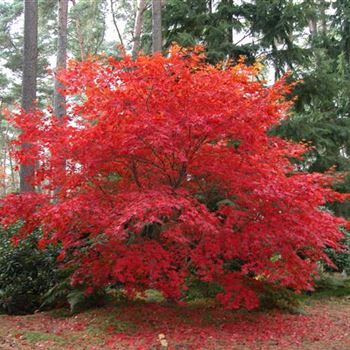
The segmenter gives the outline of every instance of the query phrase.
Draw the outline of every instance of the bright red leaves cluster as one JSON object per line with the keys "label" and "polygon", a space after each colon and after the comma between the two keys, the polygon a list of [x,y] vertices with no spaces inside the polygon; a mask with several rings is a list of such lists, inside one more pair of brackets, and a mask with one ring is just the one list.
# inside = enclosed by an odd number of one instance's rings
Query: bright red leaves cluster
{"label": "bright red leaves cluster", "polygon": [[141,56],[135,60],[128,56],[119,61],[112,58],[86,62],[72,62],[62,77],[68,99],[68,114],[63,122],[46,111],[14,116],[15,124],[23,131],[17,142],[32,144],[32,149],[17,153],[20,162],[39,164],[34,181],[46,194],[10,195],[2,201],[2,224],[8,224],[22,218],[25,222],[21,235],[42,224],[44,237],[41,243],[62,242],[62,260],[66,251],[79,265],[73,277],[75,283],[87,283],[91,288],[120,282],[130,293],[151,288],[159,289],[170,298],[179,299],[189,278],[194,277],[221,285],[224,291],[217,296],[229,309],[244,306],[252,308],[258,305],[255,289],[259,283],[270,283],[279,286],[288,286],[297,290],[310,288],[317,260],[327,259],[323,252],[325,246],[335,246],[342,236],[337,227],[345,222],[318,208],[329,201],[341,200],[343,196],[329,189],[333,176],[298,172],[289,159],[301,157],[306,148],[268,135],[269,128],[284,118],[290,105],[282,98],[289,88],[281,81],[268,88],[256,79],[256,68],[240,65],[224,69],[205,64],[199,48],[187,52],[173,46],[168,56]]}

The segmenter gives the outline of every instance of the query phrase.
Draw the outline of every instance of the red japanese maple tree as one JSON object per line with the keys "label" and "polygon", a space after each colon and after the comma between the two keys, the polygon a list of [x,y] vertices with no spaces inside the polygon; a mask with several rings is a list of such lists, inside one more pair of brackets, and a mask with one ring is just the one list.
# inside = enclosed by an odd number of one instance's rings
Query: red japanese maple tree
{"label": "red japanese maple tree", "polygon": [[40,245],[58,242],[62,244],[61,260],[68,250],[79,265],[73,276],[73,283],[84,283],[92,288],[121,282],[130,293],[151,288],[159,289],[167,297],[179,299],[186,287],[189,276],[220,285],[223,291],[216,296],[228,308],[257,307],[256,285],[263,282],[298,290],[311,288],[317,260],[329,261],[322,249],[326,246],[336,247],[342,235],[338,227],[346,222],[319,209],[327,202],[341,200],[345,197],[329,188],[335,176],[298,172],[290,160],[301,157],[307,147],[267,135],[268,130],[286,116],[290,103],[283,98],[290,88],[282,80],[268,88],[256,78],[257,68],[242,64],[224,69],[205,64],[201,49],[184,50],[174,46],[168,56],[141,56],[134,60],[129,55],[120,60],[109,58],[72,63],[61,76],[69,103],[64,121],[47,112],[20,113],[13,117],[13,123],[23,131],[16,142],[32,144],[32,148],[16,152],[19,163],[39,164],[33,183],[42,187],[44,193],[12,194],[2,200],[1,223],[8,225],[20,219],[25,221],[19,236],[29,234],[34,227],[41,226],[44,235]]}

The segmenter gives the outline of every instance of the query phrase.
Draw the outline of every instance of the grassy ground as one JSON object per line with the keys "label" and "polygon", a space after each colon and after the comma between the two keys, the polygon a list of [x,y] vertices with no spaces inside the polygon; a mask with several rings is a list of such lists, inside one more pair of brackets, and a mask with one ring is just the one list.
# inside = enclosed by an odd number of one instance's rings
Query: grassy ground
{"label": "grassy ground", "polygon": [[183,307],[171,305],[138,303],[116,305],[87,311],[73,316],[66,310],[47,311],[25,316],[0,316],[0,350],[12,349],[29,350],[37,349],[64,350],[137,349],[141,350],[172,349],[213,349],[217,350],[236,349],[264,349],[275,350],[279,349],[336,350],[350,350],[350,297],[332,297],[328,295],[306,301],[304,309],[306,314],[294,315],[277,311],[261,312],[227,311],[217,307]]}

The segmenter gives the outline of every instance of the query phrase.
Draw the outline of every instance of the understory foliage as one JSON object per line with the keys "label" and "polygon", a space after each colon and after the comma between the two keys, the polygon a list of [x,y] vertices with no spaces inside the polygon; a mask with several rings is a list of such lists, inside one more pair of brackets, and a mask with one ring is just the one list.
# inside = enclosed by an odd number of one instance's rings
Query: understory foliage
{"label": "understory foliage", "polygon": [[45,293],[58,281],[60,274],[56,261],[58,253],[58,248],[51,246],[41,250],[37,248],[37,243],[41,236],[40,228],[35,230],[18,244],[14,246],[11,241],[16,234],[22,224],[18,223],[5,230],[0,228],[0,312],[5,312],[9,314],[23,314],[33,312],[39,308],[43,300]]}
{"label": "understory foliage", "polygon": [[340,251],[337,251],[331,248],[326,248],[326,252],[327,254],[334,263],[336,265],[336,269],[334,269],[334,267],[325,266],[328,271],[343,271],[347,273],[348,274],[350,274],[350,234],[349,230],[344,230],[344,240],[341,242],[345,248]]}
{"label": "understory foliage", "polygon": [[44,235],[38,246],[43,247],[50,243],[60,243],[63,247],[58,259],[78,266],[72,277],[72,283],[88,285],[87,294],[97,287],[119,284],[131,295],[150,288],[159,290],[168,298],[179,300],[187,288],[186,281],[194,278],[206,283],[214,283],[221,288],[216,298],[228,308],[246,307],[250,309],[258,306],[257,289],[267,283],[276,288],[288,287],[297,291],[312,288],[317,260],[331,261],[324,252],[325,247],[337,248],[342,235],[338,225],[346,225],[346,221],[319,209],[325,202],[340,201],[347,196],[336,192],[329,187],[338,178],[332,173],[323,174],[298,172],[290,159],[301,158],[307,146],[286,141],[266,133],[272,126],[286,118],[290,103],[284,100],[284,95],[291,90],[282,79],[269,88],[257,79],[258,69],[240,64],[233,67],[212,66],[205,63],[201,47],[185,50],[173,45],[168,55],[141,56],[134,60],[129,55],[118,61],[112,58],[103,58],[82,62],[71,62],[67,71],[61,74],[68,102],[68,115],[62,120],[47,112],[20,113],[12,117],[12,122],[23,131],[16,143],[33,145],[16,153],[19,163],[39,164],[32,183],[42,186],[42,193],[11,194],[2,200],[1,223],[7,226],[21,219],[25,222],[18,236],[19,240],[41,224]]}

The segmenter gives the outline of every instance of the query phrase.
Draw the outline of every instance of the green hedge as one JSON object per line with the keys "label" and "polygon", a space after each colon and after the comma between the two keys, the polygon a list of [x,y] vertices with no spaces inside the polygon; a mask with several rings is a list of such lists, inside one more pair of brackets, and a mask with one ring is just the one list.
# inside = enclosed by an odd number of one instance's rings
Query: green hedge
{"label": "green hedge", "polygon": [[59,277],[59,270],[56,261],[58,251],[58,247],[48,247],[42,250],[37,248],[37,242],[41,235],[40,229],[35,230],[31,235],[20,241],[17,246],[13,244],[13,237],[16,236],[21,225],[19,223],[7,229],[0,227],[0,311],[10,314],[21,314],[32,313],[41,306],[43,296],[57,281]]}

